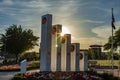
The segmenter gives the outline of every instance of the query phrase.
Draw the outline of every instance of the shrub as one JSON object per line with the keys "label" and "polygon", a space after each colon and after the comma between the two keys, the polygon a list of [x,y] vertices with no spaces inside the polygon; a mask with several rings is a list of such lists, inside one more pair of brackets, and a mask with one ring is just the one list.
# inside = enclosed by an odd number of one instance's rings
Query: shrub
{"label": "shrub", "polygon": [[92,75],[98,75],[98,74],[95,70],[91,69],[88,71],[85,72]]}
{"label": "shrub", "polygon": [[21,61],[25,59],[27,59],[27,61],[31,61],[35,60],[33,61],[41,59],[40,58],[40,54],[36,52],[25,52],[27,53],[22,53],[20,56],[19,61]]}
{"label": "shrub", "polygon": [[119,80],[119,78],[118,77],[114,77],[112,74],[104,73],[103,74],[99,74],[99,76],[103,78],[105,80]]}
{"label": "shrub", "polygon": [[23,76],[25,75],[23,74],[16,74],[13,78],[13,80],[27,80],[27,78]]}
{"label": "shrub", "polygon": [[13,59],[5,59],[3,62],[4,65],[10,65],[15,64],[15,60]]}
{"label": "shrub", "polygon": [[40,62],[38,61],[32,61],[32,63],[28,65],[31,67],[37,68],[40,67]]}

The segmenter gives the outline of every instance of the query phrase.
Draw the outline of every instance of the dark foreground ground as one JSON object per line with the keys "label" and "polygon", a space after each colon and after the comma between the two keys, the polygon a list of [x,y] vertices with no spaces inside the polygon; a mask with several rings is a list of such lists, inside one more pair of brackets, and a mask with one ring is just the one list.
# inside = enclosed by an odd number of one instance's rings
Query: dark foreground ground
{"label": "dark foreground ground", "polygon": [[[45,73],[42,73],[43,75],[41,75],[41,73],[38,73],[39,72],[39,69],[36,70],[30,70],[30,71],[27,71],[27,73],[36,73],[37,72],[37,74],[34,75],[35,76],[35,75],[39,75],[40,78],[41,76],[46,75],[47,76],[58,78],[58,77],[60,78],[63,79],[63,78],[69,78],[68,80],[70,80],[70,77],[73,76],[75,74],[74,72],[69,72],[70,73],[62,72],[62,74],[60,72],[57,72],[57,74],[56,74],[53,72],[52,74],[48,74],[48,72],[46,73],[46,72]],[[11,80],[15,74],[21,73],[20,72],[0,72],[0,80]],[[120,71],[118,69],[114,69],[114,72],[111,69],[98,69],[96,70],[98,73],[109,73],[109,74],[114,74],[114,76],[116,76],[119,77],[120,76]],[[78,77],[81,77],[81,75],[83,75],[84,74],[84,76],[83,77],[86,77],[86,73],[78,74]],[[92,78],[96,78],[96,76],[93,75],[91,76]],[[39,74],[40,74],[40,75]],[[89,76],[90,76],[90,75]],[[62,76],[62,77],[61,77]]]}

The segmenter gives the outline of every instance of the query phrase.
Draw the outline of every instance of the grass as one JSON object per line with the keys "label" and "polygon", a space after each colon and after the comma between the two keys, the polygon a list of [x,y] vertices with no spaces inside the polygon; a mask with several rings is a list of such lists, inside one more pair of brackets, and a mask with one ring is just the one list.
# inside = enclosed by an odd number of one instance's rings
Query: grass
{"label": "grass", "polygon": [[[97,62],[96,65],[107,66],[111,66],[112,64],[111,60],[88,60],[91,61],[95,62],[93,61]],[[114,61],[114,66],[120,66],[120,60],[114,60],[113,63]]]}

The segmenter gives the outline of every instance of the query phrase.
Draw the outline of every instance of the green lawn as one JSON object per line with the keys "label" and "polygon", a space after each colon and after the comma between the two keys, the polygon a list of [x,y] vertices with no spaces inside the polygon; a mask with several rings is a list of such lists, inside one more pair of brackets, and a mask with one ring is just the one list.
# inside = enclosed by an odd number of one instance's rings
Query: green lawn
{"label": "green lawn", "polygon": [[[107,66],[111,66],[112,65],[111,60],[88,60],[91,62],[92,61],[93,62],[97,62],[96,65]],[[120,61],[120,60],[114,60],[113,63],[114,61],[114,66],[119,66],[120,64],[119,65]]]}

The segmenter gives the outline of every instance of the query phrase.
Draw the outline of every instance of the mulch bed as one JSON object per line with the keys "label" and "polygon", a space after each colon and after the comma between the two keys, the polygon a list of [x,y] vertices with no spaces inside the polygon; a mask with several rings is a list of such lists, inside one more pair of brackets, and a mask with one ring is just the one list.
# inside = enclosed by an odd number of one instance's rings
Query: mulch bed
{"label": "mulch bed", "polygon": [[29,75],[26,74],[25,76],[26,76],[28,80],[35,80],[33,79],[38,80],[103,80],[103,79],[94,75],[87,74],[86,72],[41,72],[37,73],[32,73],[32,75],[27,74]]}

